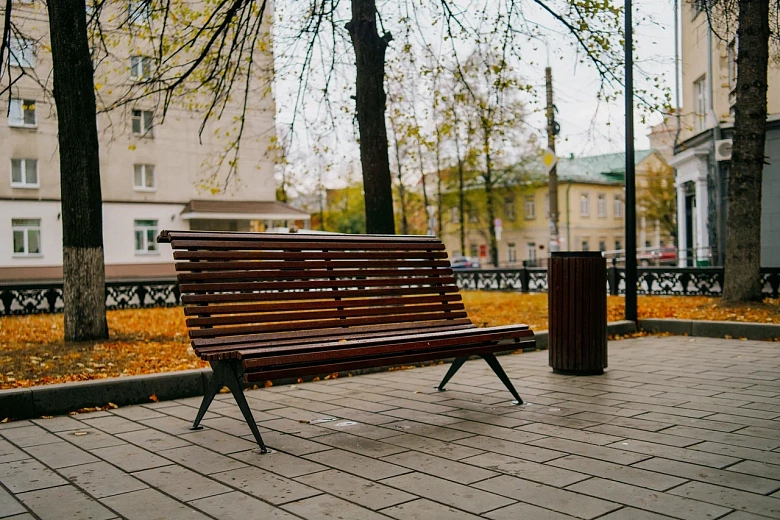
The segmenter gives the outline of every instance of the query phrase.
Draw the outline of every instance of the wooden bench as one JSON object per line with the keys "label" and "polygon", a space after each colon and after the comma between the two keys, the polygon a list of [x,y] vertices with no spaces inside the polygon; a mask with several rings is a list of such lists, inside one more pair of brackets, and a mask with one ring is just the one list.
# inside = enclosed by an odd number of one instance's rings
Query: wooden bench
{"label": "wooden bench", "polygon": [[534,343],[533,332],[525,325],[478,328],[467,317],[442,241],[428,236],[235,233],[227,232],[162,231],[157,242],[171,244],[190,337],[195,354],[212,365],[213,375],[193,425],[196,429],[217,392],[225,385],[230,389],[264,454],[266,448],[243,393],[242,384],[277,379],[455,358],[437,389],[444,391],[445,385],[470,356],[477,355],[485,360],[519,403],[523,402],[493,353],[517,349]]}

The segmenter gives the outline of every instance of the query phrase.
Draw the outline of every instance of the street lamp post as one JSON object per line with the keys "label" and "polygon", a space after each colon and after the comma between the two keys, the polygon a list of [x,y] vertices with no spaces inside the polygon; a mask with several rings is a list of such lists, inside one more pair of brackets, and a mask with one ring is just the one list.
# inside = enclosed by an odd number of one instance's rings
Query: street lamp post
{"label": "street lamp post", "polygon": [[637,322],[637,269],[636,246],[636,201],[633,104],[633,44],[632,21],[632,0],[625,0],[625,135],[626,162],[625,187],[626,192],[625,201],[626,206],[625,219],[625,319]]}

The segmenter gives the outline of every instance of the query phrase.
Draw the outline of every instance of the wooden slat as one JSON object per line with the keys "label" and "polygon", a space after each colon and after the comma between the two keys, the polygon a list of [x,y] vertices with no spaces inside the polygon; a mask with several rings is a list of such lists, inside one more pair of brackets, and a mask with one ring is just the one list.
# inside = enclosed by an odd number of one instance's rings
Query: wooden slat
{"label": "wooden slat", "polygon": [[283,348],[269,347],[249,349],[241,348],[238,352],[245,368],[254,369],[267,366],[315,362],[336,358],[364,357],[406,351],[447,348],[459,345],[485,343],[504,339],[534,336],[526,325],[519,325],[482,329],[478,328],[443,332],[412,334],[394,336],[391,345],[384,338],[372,338],[349,340],[345,342],[333,341],[312,345],[291,346]]}
{"label": "wooden slat", "polygon": [[253,301],[267,301],[320,300],[325,298],[344,299],[363,297],[373,297],[438,294],[458,293],[457,285],[452,284],[440,286],[406,287],[398,287],[382,289],[334,290],[275,292],[235,293],[215,294],[182,294],[181,301],[186,305],[196,304],[229,303]]}
{"label": "wooden slat", "polygon": [[445,246],[439,242],[386,242],[382,241],[368,242],[331,242],[327,243],[314,241],[298,241],[281,244],[277,242],[273,242],[264,237],[262,239],[228,240],[201,240],[192,238],[188,239],[172,240],[171,244],[173,248],[183,249],[222,250],[275,250],[282,249],[296,251],[303,250],[324,251],[382,250],[393,251],[445,250]]}
{"label": "wooden slat", "polygon": [[323,243],[344,242],[355,243],[380,241],[389,243],[396,242],[425,242],[440,243],[439,239],[431,235],[407,235],[341,234],[337,233],[321,234],[265,233],[249,232],[225,232],[191,231],[186,230],[176,231],[162,230],[159,237],[163,241],[169,241],[196,238],[203,241],[224,240],[253,240],[262,235],[263,240],[286,242],[297,242],[303,240],[311,240]]}
{"label": "wooden slat", "polygon": [[450,263],[444,260],[366,260],[333,260],[285,261],[228,261],[175,263],[176,271],[197,271],[201,272],[222,271],[251,271],[276,269],[281,270],[299,269],[314,270],[355,269],[365,269],[388,268],[405,269],[411,267],[418,268],[422,267],[429,268],[450,268]]}
{"label": "wooden slat", "polygon": [[[462,303],[454,304],[418,305],[409,306],[379,307],[332,310],[323,310],[308,312],[299,312],[256,314],[245,314],[226,316],[195,318],[190,318],[186,320],[187,327],[212,327],[224,325],[271,323],[290,322],[289,326],[294,327],[298,326],[298,322],[314,320],[321,320],[378,316],[413,314],[443,311],[457,311],[465,309]],[[212,330],[223,330],[221,329],[208,329]]]}
{"label": "wooden slat", "polygon": [[348,300],[341,300],[329,299],[325,300],[259,304],[227,305],[202,305],[185,307],[184,312],[186,316],[201,316],[231,314],[288,311],[294,310],[299,311],[322,309],[387,306],[392,305],[411,305],[438,302],[442,303],[446,302],[461,301],[461,296],[457,293],[447,295],[398,297],[392,298],[368,298]]}
{"label": "wooden slat", "polygon": [[177,275],[178,283],[199,282],[216,280],[223,281],[231,280],[282,279],[319,279],[331,277],[335,278],[370,277],[396,277],[407,279],[412,277],[443,276],[452,275],[452,270],[448,268],[421,268],[399,269],[342,269],[338,270],[312,269],[297,269],[285,270],[276,269],[262,270],[258,264],[258,269],[249,271],[229,271],[182,273]]}
{"label": "wooden slat", "polygon": [[409,279],[403,278],[385,278],[357,280],[346,279],[332,280],[297,281],[275,282],[211,283],[202,283],[180,284],[180,291],[197,293],[212,292],[246,291],[265,290],[282,290],[328,288],[361,288],[411,285],[415,286],[435,284],[455,284],[455,278],[451,276],[443,276],[441,277],[430,277]]}
{"label": "wooden slat", "polygon": [[[262,346],[267,341],[294,339],[303,339],[320,336],[324,337],[337,336],[341,339],[344,334],[380,333],[393,334],[399,333],[397,323],[376,324],[361,326],[355,326],[345,329],[340,321],[336,326],[330,328],[324,327],[319,329],[315,328],[295,330],[287,330],[280,332],[263,333],[239,336],[214,338],[197,338],[192,341],[193,348],[197,351],[206,348],[227,346],[234,349],[236,345],[249,346]],[[463,325],[474,327],[471,321],[467,318],[446,320],[440,319],[416,322],[409,326],[417,328],[456,327]]]}
{"label": "wooden slat", "polygon": [[175,260],[209,261],[222,260],[226,261],[231,260],[336,260],[387,259],[413,260],[422,259],[445,259],[449,257],[446,251],[329,251],[325,252],[319,251],[314,252],[286,251],[213,251],[192,250],[194,251],[174,251],[173,255]]}
{"label": "wooden slat", "polygon": [[[269,324],[241,326],[190,330],[190,338],[204,338],[234,335],[241,335],[286,330],[290,327],[290,323],[281,323],[277,324]],[[382,316],[367,318],[349,318],[316,322],[305,322],[296,324],[296,329],[308,329],[338,327],[348,327],[356,325],[369,325],[387,323],[408,323],[413,321],[409,316]],[[425,321],[437,319],[454,319],[467,317],[466,312],[454,311],[455,312],[424,313],[413,316],[413,320]]]}

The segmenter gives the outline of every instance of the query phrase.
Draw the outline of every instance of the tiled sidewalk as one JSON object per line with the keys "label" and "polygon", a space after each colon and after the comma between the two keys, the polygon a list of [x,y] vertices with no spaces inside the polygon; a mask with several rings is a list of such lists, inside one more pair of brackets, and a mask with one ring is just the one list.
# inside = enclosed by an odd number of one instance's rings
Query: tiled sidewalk
{"label": "tiled sidewalk", "polygon": [[512,407],[509,394],[483,361],[468,362],[442,394],[433,390],[447,367],[439,366],[247,392],[262,433],[274,452],[266,456],[254,452],[250,433],[230,395],[220,395],[207,414],[202,432],[188,430],[200,399],[157,403],[83,415],[0,424],[0,518],[105,519],[247,518],[252,519],[512,519],[553,520],[571,518],[618,520],[645,520],[665,518],[746,520],[780,516],[780,343],[670,337],[627,340],[610,343],[610,369],[603,377],[554,376],[547,365],[547,351],[500,358],[528,405]]}

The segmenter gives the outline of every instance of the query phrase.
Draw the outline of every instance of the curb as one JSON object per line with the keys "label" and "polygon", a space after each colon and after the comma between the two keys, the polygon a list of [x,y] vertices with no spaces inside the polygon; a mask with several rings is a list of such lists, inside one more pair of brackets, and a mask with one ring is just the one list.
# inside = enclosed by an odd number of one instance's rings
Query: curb
{"label": "curb", "polygon": [[745,322],[669,319],[641,319],[639,323],[639,329],[645,331],[653,333],[663,332],[678,335],[718,338],[729,336],[733,338],[745,338],[751,340],[769,340],[780,338],[780,325],[776,324],[751,323]]}
{"label": "curb", "polygon": [[[632,321],[624,320],[619,321],[609,322],[607,325],[607,334],[618,334],[622,335],[637,332],[636,324]],[[536,340],[536,349],[545,350],[548,346],[548,331],[546,330],[534,332]]]}

